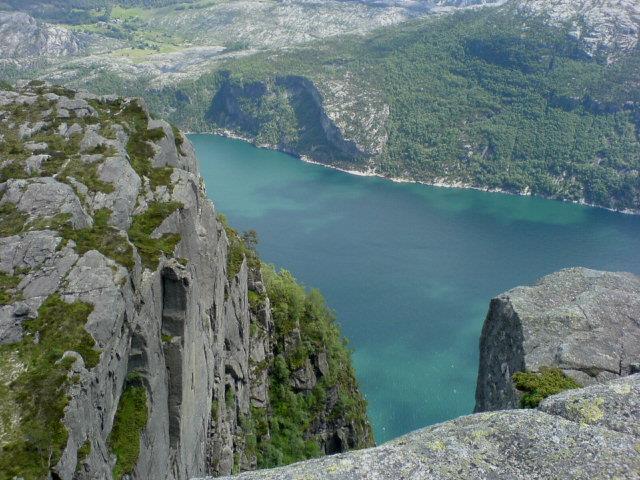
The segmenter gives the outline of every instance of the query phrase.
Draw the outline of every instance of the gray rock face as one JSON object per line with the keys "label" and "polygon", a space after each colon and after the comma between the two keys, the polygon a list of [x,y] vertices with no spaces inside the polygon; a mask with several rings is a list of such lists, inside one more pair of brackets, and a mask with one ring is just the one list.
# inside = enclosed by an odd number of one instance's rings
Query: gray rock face
{"label": "gray rock face", "polygon": [[529,287],[519,287],[493,299],[484,325],[480,342],[480,364],[476,394],[476,412],[519,407],[520,396],[511,379],[513,373],[521,371],[537,371],[542,367],[558,367],[583,386],[598,383],[630,374],[640,359],[640,278],[628,273],[611,273],[578,268],[559,272],[545,277],[536,285]]}
{"label": "gray rock face", "polygon": [[640,479],[640,449],[638,397],[640,374],[548,398],[539,410],[519,410],[483,413],[463,417],[415,432],[378,447],[309,461],[278,469],[246,473],[232,478],[240,480],[399,480],[486,479],[522,480],[555,478],[562,479],[609,478]]}
{"label": "gray rock face", "polygon": [[[314,128],[321,132],[332,152],[326,153],[319,151],[314,153],[314,159],[324,161],[336,156],[352,159],[367,158],[380,152],[386,142],[385,126],[388,115],[388,106],[376,105],[374,111],[366,120],[356,122],[358,126],[350,129],[358,132],[366,138],[360,138],[353,132],[348,132],[350,123],[341,117],[335,105],[343,105],[346,101],[345,96],[353,102],[352,90],[361,94],[367,90],[358,86],[332,85],[327,87],[325,94],[321,93],[313,82],[301,76],[274,77],[273,82],[258,82],[245,85],[238,85],[227,79],[214,97],[208,118],[221,127],[240,131],[249,136],[256,144],[293,152],[297,139],[282,135],[276,144],[264,143],[260,133],[263,126],[261,117],[255,114],[255,108],[245,108],[249,104],[260,104],[264,99],[283,94],[282,89],[287,90],[282,101],[288,101],[292,98],[307,102],[314,111]],[[297,135],[306,135],[302,129]],[[362,124],[367,124],[369,128],[361,128]],[[327,105],[327,94],[331,99]],[[362,101],[362,109],[367,109]],[[364,144],[374,144],[368,148]],[[297,152],[305,155],[310,152]],[[349,121],[356,121],[350,116]]]}
{"label": "gray rock face", "polygon": [[78,54],[82,48],[82,43],[70,30],[58,26],[40,23],[26,13],[18,12],[14,13],[0,12],[0,55],[4,58],[13,58],[36,57],[41,55],[54,56],[54,57]]}
{"label": "gray rock face", "polygon": [[557,415],[578,423],[603,427],[608,429],[637,437],[640,437],[640,373],[631,376],[611,381],[605,384],[595,385],[577,390],[569,390],[545,399],[539,406],[539,410],[553,415]]}

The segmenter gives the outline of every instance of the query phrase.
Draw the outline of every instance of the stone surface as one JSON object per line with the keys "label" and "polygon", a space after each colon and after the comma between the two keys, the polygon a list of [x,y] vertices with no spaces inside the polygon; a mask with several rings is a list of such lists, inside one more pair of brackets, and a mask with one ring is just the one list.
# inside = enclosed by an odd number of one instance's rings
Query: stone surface
{"label": "stone surface", "polygon": [[557,415],[581,424],[599,426],[622,433],[640,437],[640,373],[614,380],[605,384],[593,385],[582,389],[566,391],[548,398],[541,403],[539,410],[553,415]]}
{"label": "stone surface", "polygon": [[3,58],[20,58],[45,55],[56,57],[78,54],[82,49],[82,42],[73,32],[63,27],[40,23],[31,16],[21,12],[10,13],[6,12],[0,12],[0,53]]}
{"label": "stone surface", "polygon": [[588,385],[630,374],[632,366],[640,361],[640,279],[632,274],[601,272],[579,268],[562,271],[545,277],[533,286],[516,288],[493,299],[484,325],[480,342],[480,364],[476,394],[476,411],[518,408],[520,397],[511,380],[513,373],[521,371],[537,371],[542,367],[558,367],[582,385]]}

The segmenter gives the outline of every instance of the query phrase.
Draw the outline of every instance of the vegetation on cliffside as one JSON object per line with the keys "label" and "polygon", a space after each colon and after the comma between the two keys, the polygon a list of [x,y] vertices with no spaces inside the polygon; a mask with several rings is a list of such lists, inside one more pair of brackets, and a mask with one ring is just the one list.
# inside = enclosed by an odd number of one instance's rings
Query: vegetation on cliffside
{"label": "vegetation on cliffside", "polygon": [[[140,471],[141,439],[153,408],[148,365],[135,367],[134,340],[149,333],[145,347],[158,340],[156,331],[133,327],[137,313],[111,312],[139,278],[156,276],[164,258],[172,258],[184,231],[179,224],[197,214],[180,189],[181,159],[189,166],[193,158],[180,158],[185,140],[178,131],[175,144],[164,137],[172,130],[167,122],[151,122],[144,105],[136,100],[99,97],[37,82],[0,93],[5,112],[0,117],[0,233],[4,246],[0,284],[1,329],[0,342],[0,478],[40,479],[49,476],[68,478],[66,467],[90,476],[107,464],[115,479]],[[234,470],[284,463],[372,444],[372,434],[366,418],[366,405],[358,390],[348,351],[333,317],[318,292],[307,292],[287,273],[263,267],[266,288],[261,284],[256,232],[238,233],[219,215],[229,242],[226,258],[222,242],[206,268],[227,270],[223,310],[212,336],[229,322],[243,321],[240,354],[225,360],[228,340],[211,345],[220,362],[243,362],[242,384],[225,384],[211,407],[214,422],[223,398],[226,409],[225,427],[232,429],[234,439],[226,438],[235,458]],[[104,442],[84,416],[80,433],[73,427],[77,412],[96,409],[102,412],[98,427],[106,436],[110,457],[95,459]],[[189,264],[201,250],[169,263],[191,280],[213,301],[214,287],[202,287]],[[107,383],[96,381],[103,368],[100,346],[106,357],[132,372],[121,385],[111,363]],[[139,285],[134,288],[139,303],[164,302],[169,295],[163,282],[162,298],[148,299]],[[248,390],[253,387],[269,393],[261,405],[252,405]],[[257,339],[265,362],[249,366],[259,348],[244,350],[247,344]],[[82,405],[90,385],[106,389]],[[165,349],[177,338],[162,329],[160,339]],[[188,180],[204,204],[204,194],[195,175]],[[203,245],[218,233],[219,225],[211,221]],[[250,279],[239,283],[239,274],[246,260]],[[272,310],[265,313],[268,295],[273,295]],[[120,323],[107,326],[112,313]],[[119,402],[105,406],[98,397]],[[148,319],[161,320],[154,312]],[[108,329],[100,339],[100,328]],[[160,369],[168,367],[163,358]],[[134,330],[136,337],[126,338]]]}
{"label": "vegetation on cliffside", "polygon": [[[335,316],[318,290],[306,290],[289,272],[261,262],[256,251],[257,236],[255,231],[240,233],[230,227],[224,214],[217,214],[229,241],[227,260],[227,278],[233,281],[245,260],[249,269],[260,274],[266,288],[266,295],[250,290],[248,294],[249,305],[256,319],[268,297],[274,330],[268,333],[273,355],[260,364],[252,365],[255,371],[268,371],[268,408],[251,407],[251,415],[242,416],[239,422],[244,434],[247,456],[255,456],[258,469],[284,465],[329,453],[373,446],[373,434],[367,418],[366,403],[359,391],[346,340],[341,334]],[[251,329],[254,338],[265,334],[261,326],[252,322]],[[233,390],[228,390],[225,400],[229,407],[234,407]],[[239,471],[240,466],[236,457],[235,471]],[[211,411],[218,411],[216,404]]]}
{"label": "vegetation on cliffside", "polygon": [[22,477],[29,480],[45,478],[51,466],[57,464],[66,445],[68,434],[62,420],[68,401],[67,390],[78,379],[68,373],[76,358],[65,352],[77,352],[88,369],[94,367],[98,362],[100,353],[95,349],[95,342],[84,327],[93,306],[83,302],[67,302],[56,294],[48,297],[39,308],[37,318],[24,321],[25,336],[19,342],[0,345],[0,478]]}
{"label": "vegetation on cliffside", "polygon": [[[275,331],[274,340],[275,344],[273,361],[269,367],[271,382],[269,391],[271,407],[268,417],[260,419],[257,440],[258,466],[264,468],[287,464],[332,452],[325,445],[327,439],[320,438],[327,428],[323,424],[347,425],[355,430],[352,434],[355,444],[343,445],[345,449],[361,448],[373,445],[373,437],[366,415],[366,404],[359,392],[346,341],[341,334],[334,315],[318,290],[305,290],[287,270],[276,271],[273,266],[263,265],[262,272],[272,309]],[[303,381],[311,382],[303,388],[296,388],[294,377],[310,367],[316,371],[304,372]],[[326,361],[326,366],[317,363]]]}
{"label": "vegetation on cliffside", "polygon": [[116,457],[116,464],[113,470],[113,478],[120,479],[123,475],[132,473],[138,459],[140,448],[140,436],[148,421],[148,407],[147,392],[140,379],[136,374],[129,374],[118,405],[114,422],[108,441],[111,450]]}

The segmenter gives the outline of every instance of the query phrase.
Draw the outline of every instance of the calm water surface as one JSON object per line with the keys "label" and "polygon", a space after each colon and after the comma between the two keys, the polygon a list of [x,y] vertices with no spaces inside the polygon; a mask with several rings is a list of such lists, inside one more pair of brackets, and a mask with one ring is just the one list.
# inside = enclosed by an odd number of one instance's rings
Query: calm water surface
{"label": "calm water surface", "polygon": [[377,178],[358,177],[303,162],[281,153],[258,149],[239,141],[208,135],[191,135],[210,196],[234,226],[242,230],[254,228],[259,232],[261,258],[291,271],[304,284],[321,289],[352,345],[358,378],[369,403],[369,414],[379,443],[415,429],[472,412],[478,359],[478,339],[490,299],[499,293],[565,267],[584,266],[598,269],[631,271],[640,274],[640,218],[560,202],[464,190],[395,183]]}

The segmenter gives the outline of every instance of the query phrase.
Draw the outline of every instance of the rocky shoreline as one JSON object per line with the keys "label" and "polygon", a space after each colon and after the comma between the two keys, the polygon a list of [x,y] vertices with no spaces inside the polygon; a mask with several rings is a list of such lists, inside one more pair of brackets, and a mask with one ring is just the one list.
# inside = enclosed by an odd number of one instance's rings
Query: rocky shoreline
{"label": "rocky shoreline", "polygon": [[539,195],[535,195],[530,192],[521,192],[517,193],[497,188],[480,187],[470,184],[462,182],[448,182],[443,179],[438,181],[430,182],[401,177],[392,177],[376,172],[375,169],[361,170],[347,169],[315,160],[309,157],[288,149],[284,149],[274,145],[264,144],[260,144],[251,138],[226,129],[215,129],[210,132],[188,132],[185,134],[210,134],[243,141],[252,145],[258,148],[276,151],[290,155],[306,163],[317,165],[334,170],[356,176],[369,177],[375,177],[391,181],[395,183],[403,183],[416,184],[440,188],[457,189],[466,189],[479,191],[489,193],[497,193],[516,196],[535,197],[594,208],[606,210],[611,212],[629,215],[640,215],[640,209],[614,209],[595,204],[590,203],[585,200],[572,200],[556,198]]}

